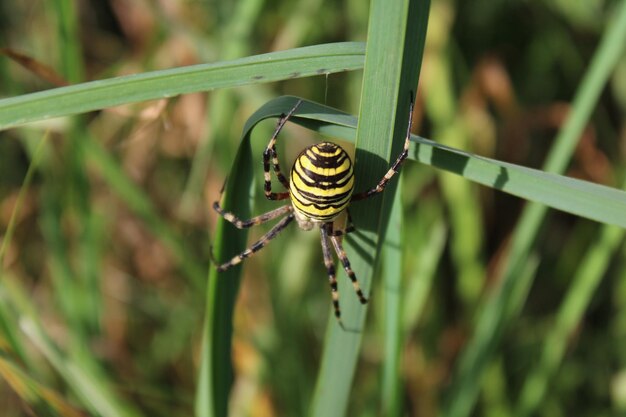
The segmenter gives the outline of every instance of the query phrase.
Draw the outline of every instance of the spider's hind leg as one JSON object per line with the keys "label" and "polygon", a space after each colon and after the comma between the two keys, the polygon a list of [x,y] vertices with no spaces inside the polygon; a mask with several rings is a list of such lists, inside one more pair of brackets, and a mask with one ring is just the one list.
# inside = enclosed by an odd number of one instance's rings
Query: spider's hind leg
{"label": "spider's hind leg", "polygon": [[350,279],[353,285],[355,292],[358,297],[361,304],[365,304],[369,301],[364,295],[360,287],[360,285],[355,273],[354,272],[351,267],[350,262],[339,238],[336,236],[331,235],[330,238],[336,252],[343,266],[346,273]]}
{"label": "spider's hind leg", "polygon": [[334,309],[334,314],[340,326],[344,329],[345,328],[341,319],[341,313],[339,301],[339,295],[334,262],[328,241],[329,235],[329,230],[326,225],[330,224],[332,227],[332,223],[328,223],[320,226],[320,233],[324,264],[326,268],[329,280],[329,284],[331,288],[332,301]]}
{"label": "spider's hind leg", "polygon": [[351,214],[348,208],[347,213],[347,220],[346,227],[343,229],[332,229],[330,233],[330,236],[340,237],[341,236],[347,235],[347,234],[355,231],[356,230],[352,220]]}

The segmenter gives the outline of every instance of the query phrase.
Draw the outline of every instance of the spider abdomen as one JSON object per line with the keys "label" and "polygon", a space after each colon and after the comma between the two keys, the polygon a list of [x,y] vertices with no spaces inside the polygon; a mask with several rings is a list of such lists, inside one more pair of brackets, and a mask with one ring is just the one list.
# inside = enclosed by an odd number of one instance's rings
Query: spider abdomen
{"label": "spider abdomen", "polygon": [[330,142],[323,142],[306,148],[296,159],[291,171],[289,189],[291,200],[297,217],[309,219],[314,222],[331,222],[345,210],[349,204],[353,192],[354,178],[352,162],[348,154],[339,146]]}

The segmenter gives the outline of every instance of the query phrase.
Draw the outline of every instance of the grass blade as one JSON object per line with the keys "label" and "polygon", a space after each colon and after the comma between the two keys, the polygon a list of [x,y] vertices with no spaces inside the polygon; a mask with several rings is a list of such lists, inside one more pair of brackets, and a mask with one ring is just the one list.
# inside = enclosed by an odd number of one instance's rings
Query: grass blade
{"label": "grass blade", "polygon": [[[553,208],[603,223],[616,225],[626,229],[626,192],[613,188],[552,173],[486,158],[448,147],[412,134],[412,141],[416,143],[409,152],[409,158],[437,168],[452,172],[474,182]],[[305,100],[299,112],[291,121],[316,131],[325,136],[338,138],[349,141],[355,141],[356,118],[332,108]],[[285,96],[274,99],[260,108],[249,118],[244,131],[248,131],[261,121],[265,119],[278,116],[292,107],[297,98]]]}
{"label": "grass blade", "polygon": [[264,83],[293,78],[298,78],[359,69],[363,67],[364,47],[362,43],[346,42],[331,44],[319,45],[247,57],[230,61],[176,68],[89,82],[0,100],[0,130],[40,120],[82,113],[128,103],[170,97],[182,94],[259,83]]}
{"label": "grass blade", "polygon": [[[375,0],[371,3],[361,105],[356,139],[355,188],[358,192],[377,183],[401,149],[408,119],[407,111],[411,90],[415,91],[420,70],[430,2],[410,0],[389,2],[384,0]],[[334,317],[330,317],[321,365],[311,407],[311,416],[343,416],[347,410],[353,378],[360,347],[367,308],[358,302],[346,278],[339,276],[339,292],[344,295],[342,299],[344,322],[348,328],[357,331],[345,331],[338,326]],[[359,276],[364,293],[368,295],[378,255],[385,234],[397,181],[392,181],[383,196],[350,207],[358,233],[346,240],[346,250],[351,258],[351,265]]]}
{"label": "grass blade", "polygon": [[[199,417],[220,416],[227,415],[228,398],[233,379],[233,374],[231,360],[232,316],[241,273],[241,264],[218,274],[214,266],[210,269],[201,353],[201,364],[195,406],[195,415]],[[238,214],[244,218],[249,218],[253,179],[253,164],[248,131],[244,136],[233,165],[222,203],[225,210],[232,211],[236,206]],[[216,229],[214,255],[220,261],[241,252],[246,247],[247,230],[238,230],[220,218]]]}
{"label": "grass blade", "polygon": [[388,229],[383,247],[383,275],[382,279],[383,303],[383,312],[384,352],[385,358],[383,363],[382,378],[382,388],[381,415],[388,416],[400,415],[401,386],[402,386],[400,361],[402,350],[404,333],[402,324],[403,302],[404,289],[402,253],[405,246],[403,233],[404,229],[400,193],[396,193],[394,203],[391,211]]}

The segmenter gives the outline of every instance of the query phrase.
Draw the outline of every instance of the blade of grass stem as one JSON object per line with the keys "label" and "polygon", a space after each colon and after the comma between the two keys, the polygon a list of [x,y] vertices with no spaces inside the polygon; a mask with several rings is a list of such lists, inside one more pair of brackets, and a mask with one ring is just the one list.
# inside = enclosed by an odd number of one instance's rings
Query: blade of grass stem
{"label": "blade of grass stem", "polygon": [[[384,356],[382,373],[381,402],[381,415],[388,416],[399,416],[401,409],[400,404],[402,388],[401,369],[401,350],[404,340],[402,321],[404,287],[403,272],[403,251],[404,245],[402,205],[400,193],[396,193],[390,216],[389,225],[383,247],[383,256],[382,281]],[[400,180],[399,188],[403,187]]]}
{"label": "blade of grass stem", "polygon": [[[196,417],[224,416],[228,414],[228,400],[233,378],[233,373],[231,359],[232,319],[242,266],[238,265],[218,274],[215,267],[210,268],[207,296],[207,301],[201,349],[201,360],[195,404],[195,413]],[[222,201],[223,208],[228,211],[236,210],[237,214],[243,218],[249,218],[253,179],[253,163],[248,131],[244,136],[233,165]],[[215,259],[225,260],[241,252],[246,247],[247,230],[239,230],[227,223],[220,217],[216,229],[213,248]]]}
{"label": "blade of grass stem", "polygon": [[364,44],[354,42],[332,43],[252,56],[229,61],[183,67],[88,82],[0,100],[0,130],[50,118],[70,115],[102,109],[128,103],[171,97],[182,94],[252,84],[272,82],[287,79],[306,77],[360,69],[363,67]]}
{"label": "blade of grass stem", "polygon": [[[621,190],[548,172],[490,159],[448,147],[412,134],[411,139],[414,143],[409,152],[409,159],[460,175],[467,179],[521,198],[540,203],[553,208],[607,224],[611,224],[626,228],[626,192]],[[304,100],[298,115],[290,121],[313,130],[325,136],[338,138],[353,142],[355,138],[356,118],[333,108]],[[285,96],[272,100],[261,107],[248,119],[244,131],[248,131],[261,121],[268,118],[277,117],[291,108],[297,99],[293,97]]]}
{"label": "blade of grass stem", "polygon": [[[84,144],[87,133],[83,118],[78,117],[71,119],[71,125],[67,132],[67,139],[63,144],[63,166],[54,168],[62,173],[63,185],[61,199],[67,198],[65,204],[60,202],[62,215],[66,218],[75,220],[74,225],[77,231],[76,245],[66,236],[57,236],[58,240],[65,240],[65,248],[75,247],[77,263],[71,267],[74,273],[71,280],[60,279],[53,281],[62,286],[53,292],[57,295],[69,322],[73,324],[72,341],[74,347],[79,350],[89,342],[88,338],[99,330],[102,307],[100,295],[100,276],[101,265],[98,255],[100,253],[98,220],[92,209],[90,196],[91,190],[85,163],[85,148]],[[82,59],[82,49],[78,18],[77,5],[76,0],[53,0],[54,8],[56,12],[57,36],[56,43],[63,46],[60,51],[62,73],[65,79],[72,83],[77,83],[83,80],[84,66]],[[58,296],[62,291],[74,295],[70,297]],[[62,301],[69,301],[70,305],[63,306]],[[68,286],[74,287],[68,290]]]}
{"label": "blade of grass stem", "polygon": [[[391,2],[384,0],[373,0],[371,4],[361,102],[356,136],[355,177],[355,187],[357,191],[371,187],[378,182],[402,147],[409,116],[407,112],[411,91],[416,91],[423,51],[430,1],[400,0]],[[339,275],[339,291],[342,296],[343,320],[349,332],[341,328],[333,316],[329,318],[322,359],[310,412],[311,416],[343,416],[346,412],[361,342],[367,308],[359,303],[342,271]],[[364,293],[369,294],[378,255],[384,239],[397,182],[392,180],[381,198],[373,198],[363,203],[350,206],[357,232],[346,238],[346,251],[350,255],[352,268],[357,271]]]}

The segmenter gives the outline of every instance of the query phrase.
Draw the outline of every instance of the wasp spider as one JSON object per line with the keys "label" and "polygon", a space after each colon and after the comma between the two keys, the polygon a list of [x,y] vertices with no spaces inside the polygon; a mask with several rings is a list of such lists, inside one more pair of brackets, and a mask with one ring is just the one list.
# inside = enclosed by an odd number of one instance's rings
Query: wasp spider
{"label": "wasp spider", "polygon": [[[353,163],[344,149],[331,142],[323,142],[308,147],[302,151],[293,164],[289,180],[282,174],[275,145],[278,135],[287,121],[295,113],[302,101],[298,101],[288,114],[281,115],[274,132],[263,154],[265,196],[270,200],[279,200],[290,199],[291,203],[247,220],[242,220],[232,213],[224,211],[217,200],[212,207],[226,220],[239,229],[251,227],[284,216],[276,225],[248,248],[228,261],[217,266],[217,271],[223,271],[238,264],[264,247],[295,219],[300,228],[307,231],[319,226],[323,256],[330,284],[335,316],[342,327],[341,315],[334,262],[331,252],[331,243],[348,276],[361,303],[365,304],[368,300],[364,295],[341,242],[341,236],[354,230],[349,213],[346,229],[334,230],[333,222],[347,209],[351,202],[362,200],[381,193],[407,157],[410,142],[411,120],[413,108],[413,100],[411,95],[408,126],[403,150],[377,185],[363,192],[353,193],[354,184]],[[289,191],[281,192],[273,192],[271,186],[271,177],[270,164],[279,182]]]}

